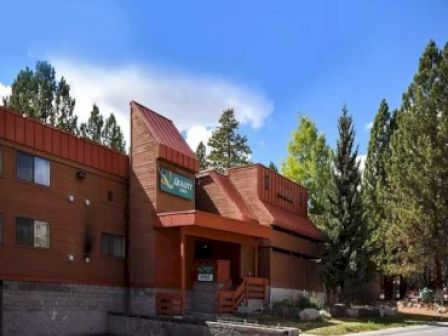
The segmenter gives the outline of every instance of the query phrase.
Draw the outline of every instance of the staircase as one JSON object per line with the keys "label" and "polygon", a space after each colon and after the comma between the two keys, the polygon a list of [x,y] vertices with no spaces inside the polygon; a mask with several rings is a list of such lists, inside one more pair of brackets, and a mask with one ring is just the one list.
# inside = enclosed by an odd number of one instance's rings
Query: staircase
{"label": "staircase", "polygon": [[217,297],[218,299],[218,293],[223,286],[223,284],[212,282],[195,282],[192,289],[191,294],[191,298],[189,310],[189,315],[208,314],[216,314],[218,307]]}
{"label": "staircase", "polygon": [[[249,302],[252,301],[250,306],[258,307],[261,303],[261,308],[267,303],[268,297],[268,287],[269,283],[268,279],[249,277],[245,277],[240,285],[233,291],[222,289],[218,291],[218,314],[230,314],[236,311],[243,312],[247,312],[253,309],[253,307],[249,307]],[[241,306],[245,303],[245,307]]]}

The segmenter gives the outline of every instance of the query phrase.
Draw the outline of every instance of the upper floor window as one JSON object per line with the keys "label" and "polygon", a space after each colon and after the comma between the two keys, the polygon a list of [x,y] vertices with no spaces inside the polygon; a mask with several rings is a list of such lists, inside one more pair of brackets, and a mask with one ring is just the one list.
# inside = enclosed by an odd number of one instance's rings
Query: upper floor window
{"label": "upper floor window", "polygon": [[113,234],[107,233],[102,233],[102,238],[101,242],[102,254],[106,256],[118,257],[123,258],[125,257],[125,241],[124,236],[120,235]]}
{"label": "upper floor window", "polygon": [[46,186],[50,186],[50,161],[46,159],[28,154],[21,152],[17,152],[16,169],[16,174],[18,178],[22,180],[27,181]]}
{"label": "upper floor window", "polygon": [[111,201],[109,202],[113,201],[114,196],[112,191],[108,191],[107,194],[108,201]]}
{"label": "upper floor window", "polygon": [[50,227],[49,223],[43,221],[20,217],[17,217],[16,222],[16,244],[31,247],[50,248]]}

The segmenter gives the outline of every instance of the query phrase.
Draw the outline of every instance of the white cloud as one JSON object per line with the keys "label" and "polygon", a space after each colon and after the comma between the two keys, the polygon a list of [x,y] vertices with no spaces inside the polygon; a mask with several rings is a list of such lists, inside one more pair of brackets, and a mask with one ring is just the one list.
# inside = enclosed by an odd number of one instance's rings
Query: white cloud
{"label": "white cloud", "polygon": [[193,126],[186,131],[186,140],[192,150],[195,151],[200,141],[202,141],[206,147],[206,151],[208,155],[209,152],[209,148],[207,145],[208,140],[212,134],[212,130],[209,128],[201,126]]}
{"label": "white cloud", "polygon": [[359,166],[362,173],[364,171],[366,159],[367,159],[367,155],[358,155],[357,159],[360,164],[360,166]]}
{"label": "white cloud", "polygon": [[366,131],[370,131],[372,129],[373,125],[373,121],[371,122],[365,123],[364,126]]}
{"label": "white cloud", "polygon": [[11,86],[7,86],[1,83],[0,84],[0,103],[2,102],[3,98],[11,94]]}
{"label": "white cloud", "polygon": [[72,88],[72,94],[76,99],[76,112],[82,121],[87,119],[93,103],[97,103],[103,114],[115,113],[120,124],[123,128],[126,139],[129,139],[129,101],[134,100],[162,114],[174,121],[179,130],[186,132],[188,143],[195,149],[200,140],[206,141],[210,135],[209,128],[215,126],[223,110],[227,108],[234,108],[236,116],[240,123],[255,128],[261,127],[273,109],[273,103],[268,97],[254,90],[220,78],[190,74],[177,71],[162,70],[151,67],[135,65],[126,65],[112,68],[100,65],[84,63],[65,59],[57,58],[51,60],[60,75],[65,76]]}

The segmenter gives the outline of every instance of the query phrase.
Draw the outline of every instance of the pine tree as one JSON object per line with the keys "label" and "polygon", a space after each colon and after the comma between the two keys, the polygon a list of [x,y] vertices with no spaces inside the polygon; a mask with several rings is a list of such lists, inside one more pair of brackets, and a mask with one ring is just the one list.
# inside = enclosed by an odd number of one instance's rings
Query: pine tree
{"label": "pine tree", "polygon": [[239,127],[239,123],[235,118],[233,109],[230,109],[223,112],[223,113],[219,120],[219,127],[213,131],[212,135],[208,142],[208,146],[212,149],[208,158],[214,167],[226,168],[245,165],[250,162],[249,157],[252,152],[247,142],[247,138],[237,133]]}
{"label": "pine tree", "polygon": [[392,135],[391,144],[392,151],[390,161],[386,168],[390,185],[390,200],[387,204],[391,217],[391,221],[386,242],[387,266],[388,273],[408,275],[429,270],[436,280],[436,286],[440,289],[443,285],[443,269],[447,268],[448,253],[446,247],[448,243],[448,111],[448,44],[441,52],[431,40],[420,59],[418,71],[403,98],[402,106],[396,117],[397,128]]}
{"label": "pine tree", "polygon": [[75,100],[70,95],[70,87],[66,81],[64,77],[62,77],[57,85],[53,107],[52,119],[53,119],[51,123],[61,129],[74,134],[78,134],[78,117],[74,114]]}
{"label": "pine tree", "polygon": [[277,173],[278,173],[278,168],[274,162],[272,161],[270,161],[269,166],[270,169]]}
{"label": "pine tree", "polygon": [[206,153],[206,147],[202,141],[201,140],[196,149],[196,155],[199,161],[200,169],[200,170],[204,170],[208,168],[208,165]]}
{"label": "pine tree", "polygon": [[331,180],[328,197],[326,228],[325,254],[322,260],[322,275],[327,288],[340,290],[341,298],[348,303],[352,301],[360,287],[369,278],[371,265],[369,248],[367,244],[368,232],[366,224],[364,220],[361,193],[360,189],[361,175],[357,158],[359,152],[354,148],[355,134],[351,116],[344,105],[338,124],[339,137],[331,171]]}
{"label": "pine tree", "polygon": [[4,105],[27,116],[40,119],[43,122],[73,133],[77,133],[77,117],[72,114],[75,106],[75,101],[70,95],[70,88],[63,76],[58,82],[56,79],[56,73],[54,67],[49,63],[45,61],[38,61],[34,71],[27,67],[23,70],[21,70],[13,82],[11,95],[3,100]]}
{"label": "pine tree", "polygon": [[102,144],[102,136],[104,121],[102,116],[97,105],[93,103],[93,107],[88,120],[86,123],[82,123],[80,127],[80,132],[82,137],[86,138],[98,143]]}
{"label": "pine tree", "polygon": [[125,148],[126,146],[123,133],[122,132],[116,121],[115,115],[112,113],[106,120],[103,128],[101,134],[101,142],[105,145],[120,152],[125,153]]}
{"label": "pine tree", "polygon": [[309,211],[315,221],[320,227],[321,217],[324,213],[325,204],[327,198],[326,194],[330,179],[331,152],[326,142],[325,136],[319,133],[313,121],[306,117],[300,117],[297,129],[293,131],[288,146],[288,155],[281,167],[282,174],[296,182],[307,187],[309,191],[310,205]]}
{"label": "pine tree", "polygon": [[374,120],[370,134],[370,138],[367,157],[363,177],[362,190],[364,209],[369,230],[373,234],[370,238],[372,245],[377,249],[377,263],[379,267],[383,264],[382,260],[384,252],[385,233],[387,226],[387,219],[385,206],[389,189],[386,172],[386,164],[390,154],[391,117],[387,103],[383,98],[380,104],[379,109]]}

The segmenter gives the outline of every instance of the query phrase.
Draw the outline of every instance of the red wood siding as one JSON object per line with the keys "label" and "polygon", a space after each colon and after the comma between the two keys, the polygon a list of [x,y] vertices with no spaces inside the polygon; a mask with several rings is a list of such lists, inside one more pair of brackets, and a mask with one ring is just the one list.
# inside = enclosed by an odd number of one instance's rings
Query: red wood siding
{"label": "red wood siding", "polygon": [[44,152],[48,154],[65,158],[77,163],[83,164],[90,167],[102,170],[109,173],[123,177],[127,177],[128,171],[128,157],[120,153],[89,141],[67,133],[29,118],[25,118],[0,106],[0,137],[17,144],[24,145],[36,150]]}

